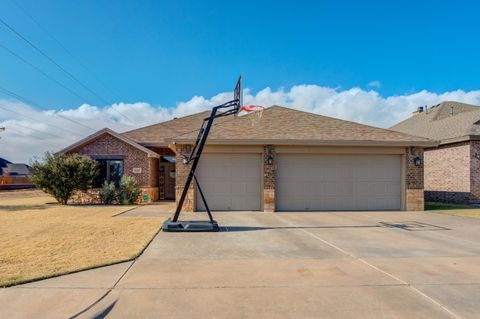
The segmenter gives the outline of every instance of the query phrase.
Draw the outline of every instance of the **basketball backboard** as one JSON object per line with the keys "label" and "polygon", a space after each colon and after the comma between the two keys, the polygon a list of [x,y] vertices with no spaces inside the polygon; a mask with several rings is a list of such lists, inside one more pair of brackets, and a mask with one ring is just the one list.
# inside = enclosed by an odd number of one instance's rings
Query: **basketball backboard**
{"label": "basketball backboard", "polygon": [[237,102],[235,108],[235,113],[238,113],[240,110],[240,108],[243,104],[243,96],[242,79],[242,75],[240,75],[238,80],[235,86],[234,91],[234,101],[236,101]]}

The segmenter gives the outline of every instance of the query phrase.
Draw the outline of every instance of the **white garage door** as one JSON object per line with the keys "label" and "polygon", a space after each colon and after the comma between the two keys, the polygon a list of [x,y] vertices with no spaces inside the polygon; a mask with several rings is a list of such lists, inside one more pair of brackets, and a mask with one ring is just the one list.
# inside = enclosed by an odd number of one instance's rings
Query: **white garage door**
{"label": "white garage door", "polygon": [[[197,176],[209,206],[211,210],[223,211],[232,210],[242,211],[247,210],[261,210],[261,158],[260,154],[204,154],[201,159],[197,172]],[[203,203],[197,190],[197,210],[205,210]]]}
{"label": "white garage door", "polygon": [[397,210],[401,209],[401,156],[365,156],[343,155],[279,154],[277,161],[277,177],[276,190],[277,210],[284,210],[288,211],[297,210],[303,211],[307,210]]}

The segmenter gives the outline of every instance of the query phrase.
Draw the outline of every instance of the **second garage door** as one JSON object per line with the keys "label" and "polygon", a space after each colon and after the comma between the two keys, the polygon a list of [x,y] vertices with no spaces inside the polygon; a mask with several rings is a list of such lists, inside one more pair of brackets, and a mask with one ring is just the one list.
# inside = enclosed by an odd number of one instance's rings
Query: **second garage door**
{"label": "second garage door", "polygon": [[280,154],[277,159],[276,180],[276,209],[281,211],[330,210],[401,210],[401,156],[370,156],[346,155]]}
{"label": "second garage door", "polygon": [[[201,159],[197,173],[197,175],[208,204],[211,210],[224,211],[234,210],[238,211],[257,210],[261,209],[261,154],[204,154]],[[197,201],[197,210],[206,210],[197,190],[196,203]]]}

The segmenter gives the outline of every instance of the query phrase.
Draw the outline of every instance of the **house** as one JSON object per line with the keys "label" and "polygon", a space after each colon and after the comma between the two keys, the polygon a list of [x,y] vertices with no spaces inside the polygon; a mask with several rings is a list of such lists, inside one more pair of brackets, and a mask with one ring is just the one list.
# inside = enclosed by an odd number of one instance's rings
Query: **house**
{"label": "house", "polygon": [[[365,210],[423,210],[423,161],[423,149],[437,146],[436,142],[429,139],[277,106],[271,106],[264,111],[260,121],[255,125],[255,114],[238,117],[223,117],[214,123],[197,171],[197,175],[212,210],[270,211]],[[102,178],[109,180],[117,178],[117,172],[134,176],[149,200],[179,199],[190,167],[183,163],[183,155],[188,154],[197,136],[200,125],[209,112],[203,112],[119,134],[109,129],[104,129],[66,148],[61,152],[85,154],[99,161],[102,169]],[[183,208],[187,211],[204,210],[193,184]]]}
{"label": "house", "polygon": [[426,148],[424,156],[425,176],[425,197],[427,201],[436,201],[458,203],[480,203],[480,107],[457,102],[446,101],[429,108],[420,108],[409,118],[395,125],[391,129],[397,131],[428,138],[438,140],[439,146]]}
{"label": "house", "polygon": [[8,163],[5,165],[7,166],[2,168],[2,174],[6,176],[20,176],[25,177],[29,175],[30,173],[30,168],[31,167],[26,164],[20,163]]}
{"label": "house", "polygon": [[0,190],[30,188],[34,187],[34,186],[29,179],[28,176],[30,172],[30,166],[20,163],[11,163],[11,162],[0,157]]}
{"label": "house", "polygon": [[7,165],[11,163],[11,162],[5,159],[0,157],[0,176],[4,175],[3,174],[3,168],[4,170],[7,166]]}

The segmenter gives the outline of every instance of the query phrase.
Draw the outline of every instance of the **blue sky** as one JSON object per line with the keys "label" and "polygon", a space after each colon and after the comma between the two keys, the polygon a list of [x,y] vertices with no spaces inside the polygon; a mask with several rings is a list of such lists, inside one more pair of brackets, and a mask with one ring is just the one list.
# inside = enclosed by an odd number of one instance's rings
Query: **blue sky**
{"label": "blue sky", "polygon": [[[0,17],[36,44],[110,102],[130,102],[145,101],[153,104],[170,105],[189,99],[194,95],[210,96],[229,89],[240,71],[245,74],[247,86],[254,92],[269,86],[274,89],[299,84],[317,84],[336,88],[367,87],[370,81],[380,81],[381,87],[376,89],[383,95],[403,94],[423,89],[436,92],[458,89],[468,90],[477,89],[480,70],[478,54],[480,48],[478,19],[479,3],[452,1],[404,1],[394,4],[389,1],[267,1],[45,1],[15,0],[107,85],[102,85],[73,60],[10,0],[2,0],[0,4]],[[82,101],[63,90],[0,49],[0,85],[54,108],[78,106]],[[0,31],[0,42],[63,80],[61,73],[2,27]],[[91,103],[103,104],[74,83],[69,83],[71,87],[85,95]]]}
{"label": "blue sky", "polygon": [[[0,90],[7,89],[29,100],[21,102],[0,94],[0,126],[7,129],[0,133],[0,157],[25,162],[47,150],[58,150],[104,127],[109,127],[119,132],[208,109],[230,98],[233,85],[241,71],[245,76],[245,102],[267,106],[278,104],[302,110],[386,128],[409,116],[418,106],[433,105],[445,100],[454,100],[480,105],[479,64],[478,53],[480,49],[478,15],[480,3],[473,1],[238,1],[68,1],[0,0],[0,18],[39,48],[86,86],[82,87],[0,23]],[[13,56],[6,49],[21,57],[61,84],[53,82]]]}

